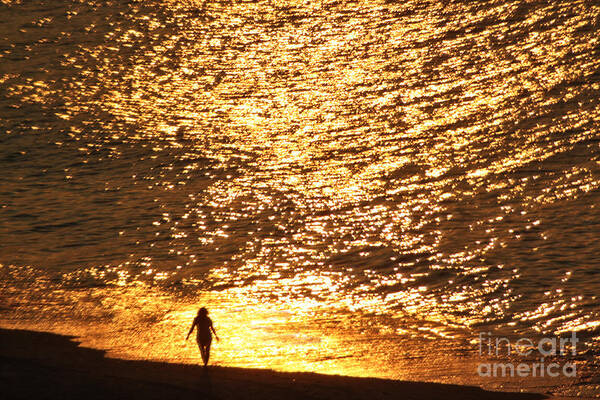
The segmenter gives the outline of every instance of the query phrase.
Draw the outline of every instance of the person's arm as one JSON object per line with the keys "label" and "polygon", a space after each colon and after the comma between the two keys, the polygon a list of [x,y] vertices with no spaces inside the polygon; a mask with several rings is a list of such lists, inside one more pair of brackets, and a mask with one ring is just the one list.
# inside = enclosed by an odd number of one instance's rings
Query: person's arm
{"label": "person's arm", "polygon": [[217,335],[212,323],[212,322],[211,320],[210,327],[210,328],[214,334],[216,339],[218,340],[216,341],[219,341],[219,337]]}
{"label": "person's arm", "polygon": [[193,331],[195,327],[196,323],[196,319],[195,318],[190,329],[186,337],[186,341],[188,340],[190,335]]}

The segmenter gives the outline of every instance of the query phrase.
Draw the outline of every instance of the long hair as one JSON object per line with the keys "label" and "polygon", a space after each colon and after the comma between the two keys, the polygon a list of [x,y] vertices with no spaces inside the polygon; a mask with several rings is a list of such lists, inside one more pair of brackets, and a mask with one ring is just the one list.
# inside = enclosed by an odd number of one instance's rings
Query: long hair
{"label": "long hair", "polygon": [[208,311],[205,307],[201,307],[198,311],[197,316],[200,317],[207,317],[208,315]]}

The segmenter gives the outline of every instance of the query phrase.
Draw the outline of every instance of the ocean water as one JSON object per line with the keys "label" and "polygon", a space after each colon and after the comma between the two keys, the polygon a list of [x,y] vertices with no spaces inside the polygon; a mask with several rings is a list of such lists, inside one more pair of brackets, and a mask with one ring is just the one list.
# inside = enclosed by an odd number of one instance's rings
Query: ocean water
{"label": "ocean water", "polygon": [[[83,343],[122,357],[198,363],[196,344],[183,340],[198,306],[207,305],[222,340],[214,345],[214,364],[471,384],[497,389],[542,391],[568,396],[600,396],[600,244],[600,4],[596,1],[376,1],[159,1],[0,1],[0,325],[78,335]],[[512,340],[575,335],[581,340],[574,355],[549,358],[577,365],[576,378],[507,378],[478,376],[478,365],[488,359],[477,352],[481,332]]]}

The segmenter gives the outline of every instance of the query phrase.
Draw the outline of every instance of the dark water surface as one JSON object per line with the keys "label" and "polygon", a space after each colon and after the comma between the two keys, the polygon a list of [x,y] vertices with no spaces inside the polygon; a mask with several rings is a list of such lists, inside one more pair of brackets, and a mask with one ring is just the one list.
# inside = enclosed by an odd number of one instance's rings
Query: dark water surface
{"label": "dark water surface", "polygon": [[[0,11],[0,325],[79,334],[85,342],[124,357],[199,362],[194,344],[181,342],[199,303],[207,305],[223,340],[213,351],[216,364],[476,384],[578,395],[600,395],[597,357],[600,347],[600,106],[600,4],[596,1],[204,1],[3,1]],[[577,379],[481,379],[476,375],[478,334],[487,331],[513,339],[578,334]]]}

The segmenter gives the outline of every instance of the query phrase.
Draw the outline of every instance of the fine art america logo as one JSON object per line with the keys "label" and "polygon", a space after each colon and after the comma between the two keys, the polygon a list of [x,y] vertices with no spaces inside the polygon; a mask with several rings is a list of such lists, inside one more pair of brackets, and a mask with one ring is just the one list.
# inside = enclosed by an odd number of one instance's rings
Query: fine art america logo
{"label": "fine art america logo", "polygon": [[528,361],[532,359],[536,362],[487,362],[478,364],[478,374],[483,377],[557,377],[561,375],[568,377],[576,377],[576,364],[569,362],[562,363],[545,361],[545,358],[569,354],[576,355],[576,345],[579,340],[573,331],[571,337],[561,338],[554,337],[550,338],[546,337],[541,339],[536,343],[529,338],[520,338],[513,343],[506,337],[492,337],[490,332],[481,332],[479,336],[479,354],[482,358],[492,356],[498,357],[502,356],[527,358]]}

